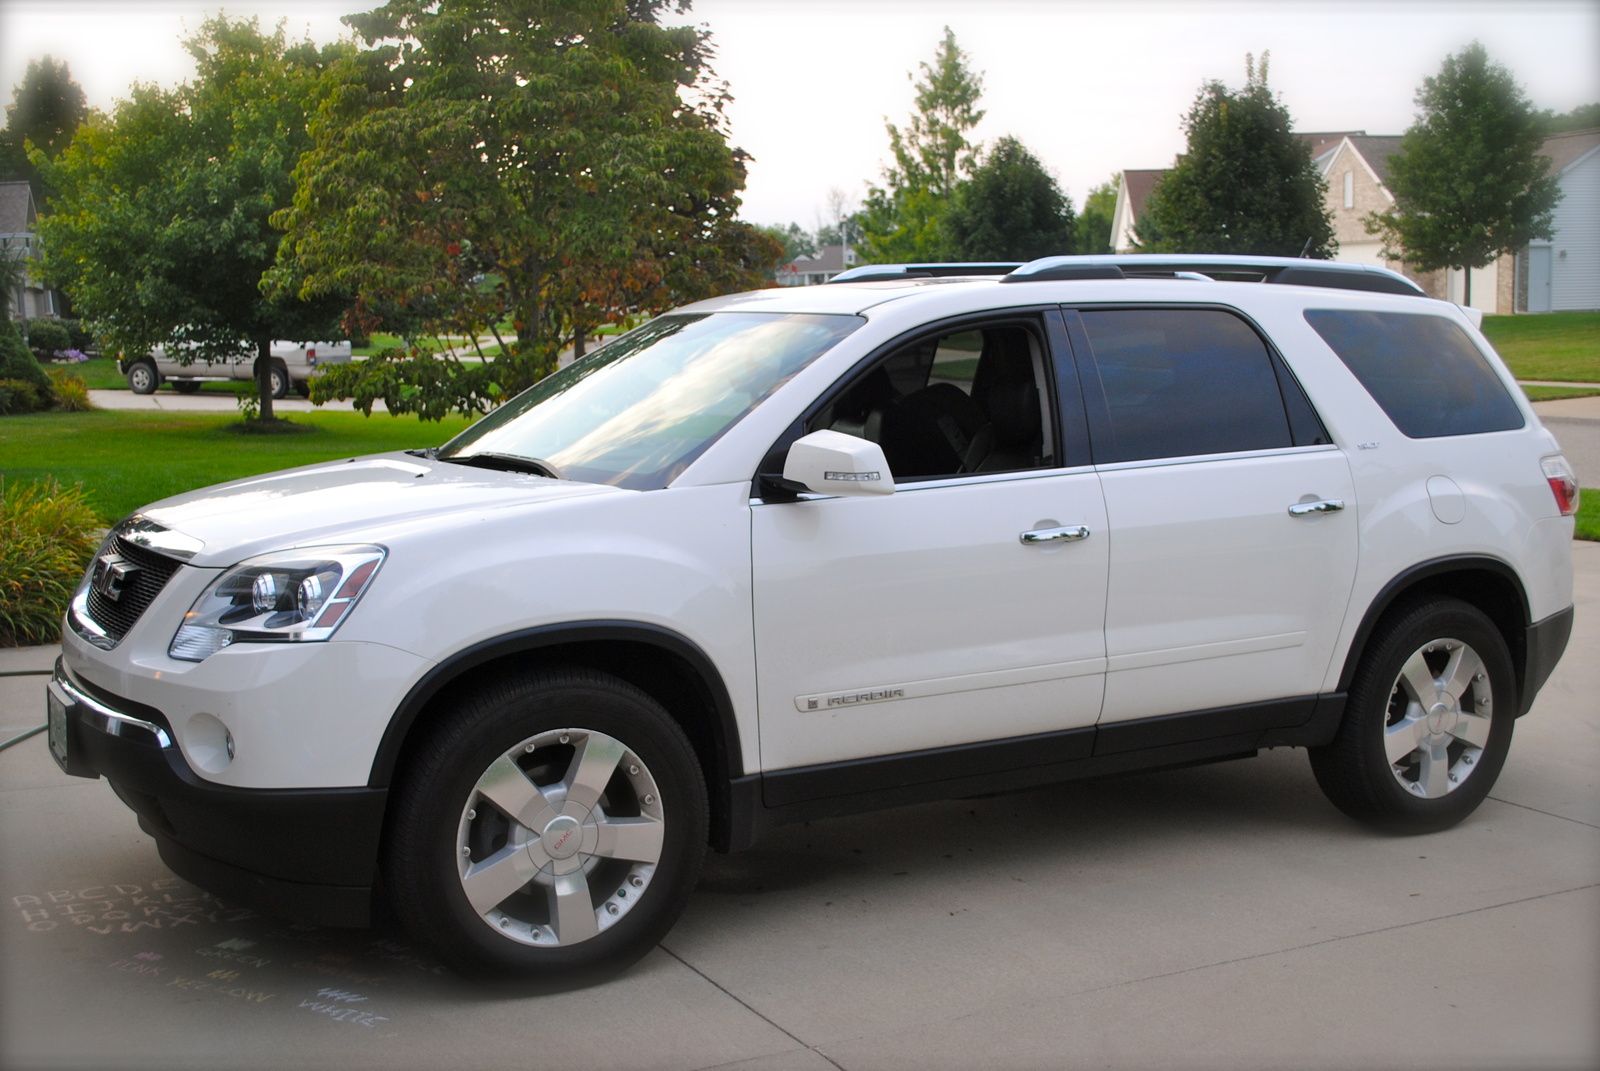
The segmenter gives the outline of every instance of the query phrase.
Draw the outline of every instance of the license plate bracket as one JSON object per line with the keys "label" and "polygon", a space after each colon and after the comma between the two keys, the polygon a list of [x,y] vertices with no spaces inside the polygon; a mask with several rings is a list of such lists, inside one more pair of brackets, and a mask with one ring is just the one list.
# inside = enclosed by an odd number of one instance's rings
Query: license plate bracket
{"label": "license plate bracket", "polygon": [[72,773],[69,717],[70,709],[77,705],[53,681],[47,685],[47,738],[49,751],[54,759],[64,771]]}

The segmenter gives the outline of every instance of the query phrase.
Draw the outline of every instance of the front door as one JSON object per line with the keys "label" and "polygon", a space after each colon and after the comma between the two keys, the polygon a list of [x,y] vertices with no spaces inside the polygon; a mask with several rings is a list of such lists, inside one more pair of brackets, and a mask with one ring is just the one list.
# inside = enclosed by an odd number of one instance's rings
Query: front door
{"label": "front door", "polygon": [[893,496],[856,498],[806,497],[753,505],[752,556],[762,768],[769,771],[1093,726],[1101,708],[1104,662],[1103,628],[1109,543],[1098,477],[1082,459],[1064,457],[1053,401],[1050,354],[1041,325],[1024,320],[978,325],[908,341],[847,386],[808,422],[805,431],[833,428],[880,442],[898,483]]}

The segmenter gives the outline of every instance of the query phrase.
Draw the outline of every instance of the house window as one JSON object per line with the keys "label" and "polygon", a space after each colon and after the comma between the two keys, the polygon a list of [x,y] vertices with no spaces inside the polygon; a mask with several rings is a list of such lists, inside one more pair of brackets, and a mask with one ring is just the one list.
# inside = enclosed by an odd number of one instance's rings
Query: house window
{"label": "house window", "polygon": [[1350,209],[1354,207],[1354,194],[1353,171],[1346,171],[1343,176],[1343,208]]}

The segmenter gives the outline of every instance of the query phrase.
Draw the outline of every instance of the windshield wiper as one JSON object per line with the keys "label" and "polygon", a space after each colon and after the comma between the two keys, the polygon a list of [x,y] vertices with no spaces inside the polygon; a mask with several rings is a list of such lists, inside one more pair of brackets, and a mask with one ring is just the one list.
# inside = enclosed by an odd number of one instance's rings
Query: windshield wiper
{"label": "windshield wiper", "polygon": [[455,456],[437,459],[445,462],[502,471],[517,472],[557,479],[564,479],[553,463],[537,458],[504,453],[485,452],[463,456]]}

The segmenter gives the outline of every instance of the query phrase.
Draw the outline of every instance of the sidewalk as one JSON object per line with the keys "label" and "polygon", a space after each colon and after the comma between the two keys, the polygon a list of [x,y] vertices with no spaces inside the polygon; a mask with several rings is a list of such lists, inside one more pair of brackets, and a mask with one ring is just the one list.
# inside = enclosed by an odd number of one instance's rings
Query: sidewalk
{"label": "sidewalk", "polygon": [[[236,395],[204,392],[186,395],[163,389],[148,395],[140,395],[128,390],[89,390],[90,401],[97,408],[109,410],[163,411],[172,412],[238,412]],[[274,412],[354,411],[353,403],[346,401],[334,401],[321,406],[314,405],[308,400],[295,396],[274,400]],[[387,412],[381,399],[374,403],[373,412]]]}

